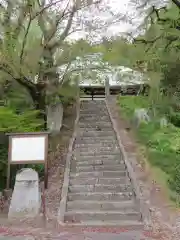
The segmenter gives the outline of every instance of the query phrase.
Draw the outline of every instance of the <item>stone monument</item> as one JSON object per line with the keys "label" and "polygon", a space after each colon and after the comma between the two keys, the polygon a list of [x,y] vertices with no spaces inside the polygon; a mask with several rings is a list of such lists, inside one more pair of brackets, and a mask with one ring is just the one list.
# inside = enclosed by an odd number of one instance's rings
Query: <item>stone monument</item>
{"label": "stone monument", "polygon": [[16,176],[15,184],[10,205],[8,216],[8,218],[20,217],[24,218],[25,217],[33,217],[37,216],[40,210],[41,200],[40,196],[39,183],[38,173],[34,170],[29,168],[24,168],[19,171]]}
{"label": "stone monument", "polygon": [[134,127],[138,128],[139,127],[141,123],[147,123],[151,121],[150,116],[149,117],[147,109],[141,108],[139,109],[135,109],[134,114],[132,121],[132,122],[134,126]]}

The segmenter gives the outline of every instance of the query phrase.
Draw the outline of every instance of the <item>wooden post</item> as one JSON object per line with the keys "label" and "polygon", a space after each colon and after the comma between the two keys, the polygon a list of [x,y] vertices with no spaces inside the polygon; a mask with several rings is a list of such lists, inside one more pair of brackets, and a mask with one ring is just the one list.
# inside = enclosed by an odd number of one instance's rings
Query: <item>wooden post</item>
{"label": "wooden post", "polygon": [[109,97],[110,93],[110,88],[109,79],[108,76],[105,80],[105,98]]}
{"label": "wooden post", "polygon": [[94,89],[92,87],[91,94],[92,100],[94,100]]}
{"label": "wooden post", "polygon": [[10,184],[10,166],[11,168],[10,163],[8,160],[7,173],[6,185],[6,189],[9,190]]}

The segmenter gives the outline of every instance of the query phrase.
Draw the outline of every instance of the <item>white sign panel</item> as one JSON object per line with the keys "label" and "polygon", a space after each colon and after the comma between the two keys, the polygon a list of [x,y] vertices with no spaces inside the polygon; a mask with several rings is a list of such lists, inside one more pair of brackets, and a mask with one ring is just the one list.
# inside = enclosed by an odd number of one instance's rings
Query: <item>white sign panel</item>
{"label": "white sign panel", "polygon": [[41,161],[45,159],[45,136],[36,136],[24,137],[17,136],[19,137],[12,137],[12,143],[11,156],[11,160],[12,162],[19,161],[36,161],[41,160]]}

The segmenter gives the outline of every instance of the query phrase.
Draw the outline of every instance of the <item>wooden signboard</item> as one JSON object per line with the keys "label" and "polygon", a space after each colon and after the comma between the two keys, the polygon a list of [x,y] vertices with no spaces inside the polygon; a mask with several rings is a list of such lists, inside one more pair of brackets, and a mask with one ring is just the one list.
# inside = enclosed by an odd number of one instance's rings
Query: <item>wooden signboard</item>
{"label": "wooden signboard", "polygon": [[47,159],[48,153],[48,132],[33,132],[35,133],[29,132],[31,133],[13,133],[7,134],[9,137],[9,143],[8,158],[7,179],[6,188],[9,189],[10,181],[10,172],[11,164],[40,164],[40,163],[44,164],[44,183],[45,189],[47,189],[48,181],[48,163]]}

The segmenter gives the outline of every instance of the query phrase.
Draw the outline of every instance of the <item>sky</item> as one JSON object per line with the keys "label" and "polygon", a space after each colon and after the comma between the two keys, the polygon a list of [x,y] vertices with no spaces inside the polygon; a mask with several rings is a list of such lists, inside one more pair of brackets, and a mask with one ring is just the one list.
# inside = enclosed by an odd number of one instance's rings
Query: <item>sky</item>
{"label": "sky", "polygon": [[[121,14],[126,14],[127,16],[131,16],[132,12],[133,14],[133,9],[131,9],[130,4],[130,0],[109,0],[110,4],[113,11],[123,13]],[[119,22],[113,26],[110,27],[106,33],[107,34],[115,34],[117,33],[130,31],[132,29],[132,25],[128,23],[126,23],[122,21]]]}
{"label": "sky", "polygon": [[[128,32],[134,34],[132,35],[137,35],[139,32],[140,34],[138,26],[142,23],[145,15],[145,9],[141,9],[141,13],[140,15],[140,10],[137,10],[138,5],[133,5],[132,2],[136,2],[136,0],[103,0],[104,5],[109,6],[110,6],[112,12],[118,14],[124,14],[127,18],[132,20],[131,23],[126,21],[120,20],[115,24],[112,25],[105,30],[103,27],[99,33],[102,37],[107,37],[119,35],[123,35]],[[170,0],[149,0],[148,2],[149,7],[153,5],[157,5],[158,7],[163,6]],[[99,19],[104,19],[107,17],[108,20],[108,17],[106,13],[102,11],[103,12],[94,13],[92,10],[91,15],[92,19],[97,14]],[[72,35],[71,38],[75,38],[75,39],[79,38],[83,36],[83,34],[78,32]],[[93,37],[93,38],[97,38],[97,34],[96,33]],[[137,0],[137,4],[141,1]]]}
{"label": "sky", "polygon": [[[119,35],[125,32],[130,32],[134,31],[137,28],[138,22],[137,16],[136,19],[133,20],[133,24],[131,24],[126,21],[121,20],[114,24],[109,27],[105,30],[104,28],[102,32],[100,32],[101,36],[109,37],[113,35]],[[131,18],[135,13],[135,9],[131,6],[131,0],[105,0],[106,4],[109,6],[110,6],[112,12],[118,14],[125,14],[126,16]],[[77,32],[78,33],[73,33],[70,38],[75,39],[82,37],[85,34],[81,33]],[[109,16],[104,16],[107,15],[103,12],[101,13],[97,13],[99,14],[98,18],[101,19],[105,18]]]}

